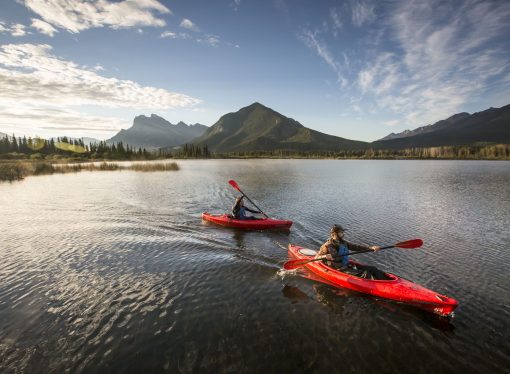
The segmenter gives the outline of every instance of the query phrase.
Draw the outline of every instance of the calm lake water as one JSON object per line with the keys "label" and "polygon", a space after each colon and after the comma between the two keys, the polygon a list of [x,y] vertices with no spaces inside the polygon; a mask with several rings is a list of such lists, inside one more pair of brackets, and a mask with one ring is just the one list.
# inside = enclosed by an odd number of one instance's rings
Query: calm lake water
{"label": "calm lake water", "polygon": [[[465,161],[201,160],[179,162],[180,172],[98,172],[30,177],[21,182],[0,184],[0,372],[124,372],[217,372],[240,373],[246,372],[441,373],[509,373],[510,363],[510,162]],[[460,303],[452,323],[419,310],[321,284],[280,270],[287,259],[286,245],[290,242],[316,248],[324,241],[333,222],[348,228],[347,239],[368,244],[388,245],[408,239],[422,238],[426,244],[419,250],[392,249],[373,254],[359,254],[358,259],[457,299]],[[221,212],[229,210],[237,193],[226,182],[232,179],[271,216],[295,220],[291,232],[244,232],[218,227],[201,221],[202,211]]]}

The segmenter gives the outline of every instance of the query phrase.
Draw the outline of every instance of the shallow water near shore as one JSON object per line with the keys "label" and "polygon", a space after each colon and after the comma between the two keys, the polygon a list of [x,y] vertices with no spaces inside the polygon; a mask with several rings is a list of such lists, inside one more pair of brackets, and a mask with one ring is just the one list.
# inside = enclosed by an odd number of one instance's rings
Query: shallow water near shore
{"label": "shallow water near shore", "polygon": [[[510,162],[468,161],[296,160],[181,160],[179,171],[146,173],[123,171],[36,176],[19,182],[0,184],[0,259],[0,372],[9,372],[283,372],[333,372],[422,373],[438,372],[503,373],[510,367],[510,250]],[[384,245],[420,237],[426,244],[419,250],[394,249],[356,256],[358,260],[401,276],[460,301],[452,323],[413,308],[345,290],[337,289],[281,270],[289,242],[315,248],[324,241],[333,222],[346,226],[348,241]],[[201,212],[226,212],[237,194],[226,182],[234,178],[246,194],[271,216],[295,221],[290,232],[246,232],[223,228],[201,221]]]}

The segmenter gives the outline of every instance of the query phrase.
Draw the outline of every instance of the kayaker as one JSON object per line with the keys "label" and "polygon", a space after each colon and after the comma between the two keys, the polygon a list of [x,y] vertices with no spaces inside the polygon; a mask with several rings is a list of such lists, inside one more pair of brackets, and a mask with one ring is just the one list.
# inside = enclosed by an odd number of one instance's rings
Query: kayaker
{"label": "kayaker", "polygon": [[334,224],[330,231],[330,238],[321,246],[316,258],[323,258],[328,266],[346,273],[371,279],[386,279],[385,274],[381,271],[374,267],[365,265],[355,265],[350,263],[348,254],[350,250],[355,252],[369,250],[376,251],[380,249],[380,247],[375,245],[369,246],[351,243],[344,239],[344,228],[340,225]]}
{"label": "kayaker", "polygon": [[243,196],[237,197],[234,205],[232,208],[232,216],[236,219],[242,220],[257,219],[256,217],[246,215],[246,211],[248,211],[252,213],[261,213],[261,212],[254,210],[251,209],[244,206],[244,200],[243,202],[244,194]]}

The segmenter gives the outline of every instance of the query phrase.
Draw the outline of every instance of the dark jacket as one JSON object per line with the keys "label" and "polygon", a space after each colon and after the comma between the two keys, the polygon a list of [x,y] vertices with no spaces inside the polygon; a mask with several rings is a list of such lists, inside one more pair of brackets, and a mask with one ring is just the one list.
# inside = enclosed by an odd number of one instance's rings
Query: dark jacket
{"label": "dark jacket", "polygon": [[[241,209],[242,208],[238,205],[240,204],[238,203],[234,205],[232,209],[232,216],[237,219],[241,218],[245,218],[244,217],[240,217]],[[259,213],[259,211],[256,211],[243,206],[244,210],[253,213]]]}

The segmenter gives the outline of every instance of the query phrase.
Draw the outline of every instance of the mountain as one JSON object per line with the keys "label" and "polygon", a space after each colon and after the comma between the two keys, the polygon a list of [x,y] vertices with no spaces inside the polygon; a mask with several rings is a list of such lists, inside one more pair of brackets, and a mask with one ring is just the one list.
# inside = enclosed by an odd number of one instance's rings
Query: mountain
{"label": "mountain", "polygon": [[361,149],[367,148],[368,143],[350,140],[325,134],[305,127],[300,123],[277,112],[259,103],[254,103],[236,112],[225,114],[201,136],[193,140],[194,144],[201,146],[207,145],[209,150],[217,152],[253,151],[287,150],[294,151],[331,151]]}
{"label": "mountain", "polygon": [[0,138],[4,138],[8,135],[7,134],[0,132]]}
{"label": "mountain", "polygon": [[122,130],[113,137],[106,141],[110,143],[122,142],[136,147],[148,148],[146,149],[174,146],[189,142],[193,139],[203,134],[209,127],[200,124],[188,125],[182,121],[175,125],[159,116],[153,114],[149,117],[142,115],[135,117],[133,123],[132,127],[126,130]]}
{"label": "mountain", "polygon": [[414,130],[404,130],[403,132],[395,134],[396,133],[392,133],[381,139],[379,141],[395,139],[408,137],[431,132],[447,127],[452,124],[459,121],[464,119],[470,116],[470,113],[463,112],[454,115],[445,120],[438,121],[434,124],[420,127]]}
{"label": "mountain", "polygon": [[446,146],[472,145],[476,143],[510,143],[510,105],[499,108],[492,108],[472,114],[464,113],[460,113],[432,125],[421,127],[411,131],[407,130],[402,133],[396,134],[391,134],[384,138],[372,143],[372,147],[376,149],[397,149],[417,147]]}

